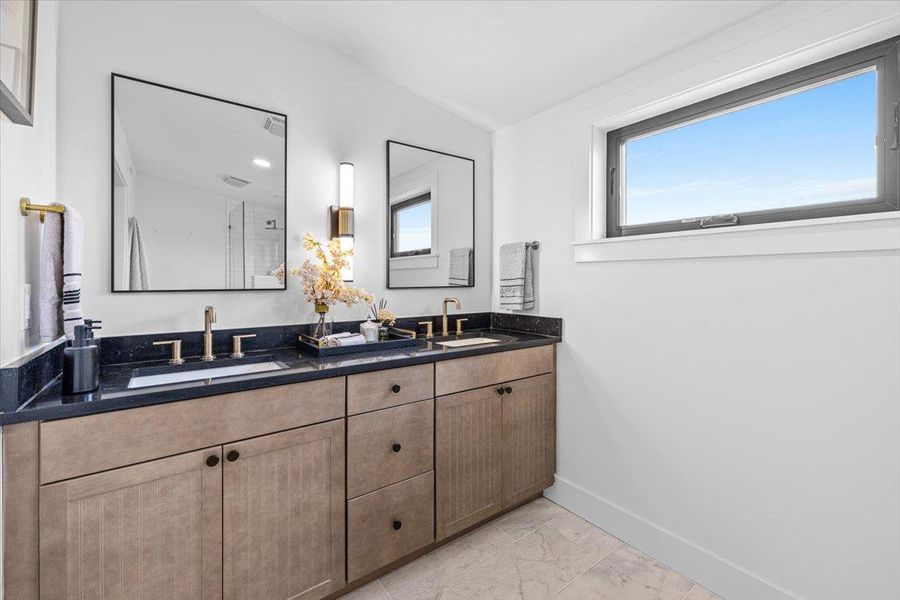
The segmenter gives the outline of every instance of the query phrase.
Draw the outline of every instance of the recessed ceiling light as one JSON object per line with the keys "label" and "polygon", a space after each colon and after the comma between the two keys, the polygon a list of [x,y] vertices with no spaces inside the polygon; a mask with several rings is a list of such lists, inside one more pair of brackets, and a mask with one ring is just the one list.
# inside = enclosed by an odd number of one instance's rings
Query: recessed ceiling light
{"label": "recessed ceiling light", "polygon": [[252,161],[255,166],[263,168],[269,168],[271,167],[271,163],[267,160],[262,158],[254,158]]}

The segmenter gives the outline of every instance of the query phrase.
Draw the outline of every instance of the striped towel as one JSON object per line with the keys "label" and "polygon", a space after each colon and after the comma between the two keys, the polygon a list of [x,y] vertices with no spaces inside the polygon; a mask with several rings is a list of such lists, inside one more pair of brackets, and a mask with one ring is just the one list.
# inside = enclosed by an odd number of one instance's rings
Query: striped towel
{"label": "striped towel", "polygon": [[533,272],[532,247],[524,241],[502,245],[500,251],[500,307],[512,310],[525,310],[534,308],[533,285]]}
{"label": "striped towel", "polygon": [[74,326],[84,324],[81,306],[81,299],[84,235],[84,221],[80,213],[70,206],[66,206],[63,216],[63,271],[62,306],[63,328],[67,339],[72,340],[74,336]]}
{"label": "striped towel", "polygon": [[83,259],[84,223],[82,216],[72,206],[64,206],[65,210],[62,215],[50,212],[46,214],[41,234],[40,278],[39,305],[39,333],[42,341],[52,341],[59,338],[61,330],[70,341],[74,338],[74,326],[84,324],[81,308],[81,286]]}
{"label": "striped towel", "polygon": [[474,285],[474,273],[473,248],[456,248],[450,250],[449,273],[449,286],[470,286]]}
{"label": "striped towel", "polygon": [[41,232],[39,279],[38,325],[41,342],[50,342],[59,338],[61,331],[61,307],[63,262],[62,255],[63,248],[62,231],[62,215],[50,211],[45,217]]}

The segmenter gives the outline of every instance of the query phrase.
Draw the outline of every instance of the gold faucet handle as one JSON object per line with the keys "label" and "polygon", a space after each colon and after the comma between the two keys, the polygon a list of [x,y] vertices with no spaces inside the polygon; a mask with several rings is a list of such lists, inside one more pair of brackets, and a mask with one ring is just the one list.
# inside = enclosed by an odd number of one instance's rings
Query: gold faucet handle
{"label": "gold faucet handle", "polygon": [[248,338],[255,338],[257,334],[244,334],[240,335],[235,335],[232,337],[233,341],[233,350],[231,354],[231,358],[241,358],[245,355],[242,351],[242,340]]}
{"label": "gold faucet handle", "polygon": [[185,362],[181,355],[181,350],[182,340],[178,339],[173,340],[166,340],[153,342],[154,347],[155,346],[171,345],[171,356],[167,363],[171,365],[177,365],[182,364]]}
{"label": "gold faucet handle", "polygon": [[469,320],[466,318],[457,318],[456,321],[456,334],[459,335],[463,333],[463,322],[465,322]]}
{"label": "gold faucet handle", "polygon": [[433,321],[424,321],[416,323],[419,325],[424,325],[427,327],[426,334],[425,338],[433,338]]}

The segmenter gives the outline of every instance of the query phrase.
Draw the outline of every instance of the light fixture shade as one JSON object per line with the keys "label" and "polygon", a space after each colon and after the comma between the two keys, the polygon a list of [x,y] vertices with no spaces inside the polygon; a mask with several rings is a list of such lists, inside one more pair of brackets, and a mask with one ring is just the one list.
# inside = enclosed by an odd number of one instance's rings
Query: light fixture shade
{"label": "light fixture shade", "polygon": [[[340,162],[339,167],[339,206],[331,206],[331,237],[340,239],[341,250],[348,250],[352,251],[354,242],[354,164],[349,162]],[[349,256],[347,267],[342,270],[342,280],[347,281],[353,281],[353,257]]]}
{"label": "light fixture shade", "polygon": [[339,205],[343,208],[352,208],[354,205],[354,167],[353,163],[345,162],[341,162],[339,166]]}

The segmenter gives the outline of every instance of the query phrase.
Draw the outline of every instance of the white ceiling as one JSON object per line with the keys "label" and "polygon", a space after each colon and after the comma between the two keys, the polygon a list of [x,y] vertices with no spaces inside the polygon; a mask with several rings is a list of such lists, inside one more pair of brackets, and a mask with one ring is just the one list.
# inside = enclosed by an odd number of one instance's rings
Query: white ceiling
{"label": "white ceiling", "polygon": [[781,3],[776,1],[721,0],[635,1],[323,1],[245,0],[251,6],[317,42],[327,46],[404,87],[487,128],[498,129],[538,113],[646,63]]}
{"label": "white ceiling", "polygon": [[[284,139],[269,134],[264,128],[267,112],[218,101],[126,79],[115,79],[115,106],[137,172],[237,199],[270,202],[276,196],[283,199],[285,166]],[[242,189],[225,184],[222,180],[223,175],[231,175],[252,182]],[[268,160],[272,167],[264,169],[253,165],[252,160],[257,157]]]}

